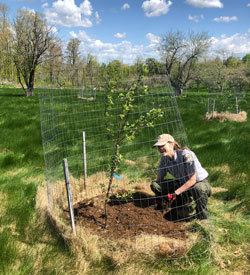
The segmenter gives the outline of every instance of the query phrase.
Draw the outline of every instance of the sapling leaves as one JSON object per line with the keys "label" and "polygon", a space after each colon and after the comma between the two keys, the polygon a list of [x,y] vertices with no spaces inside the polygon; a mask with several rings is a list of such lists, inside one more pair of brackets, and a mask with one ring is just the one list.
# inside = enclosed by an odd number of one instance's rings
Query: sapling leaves
{"label": "sapling leaves", "polygon": [[[117,170],[118,166],[122,159],[122,155],[120,151],[121,145],[128,142],[132,142],[135,138],[139,131],[145,127],[154,127],[155,122],[163,117],[164,113],[160,108],[154,108],[140,114],[139,113],[137,119],[133,113],[133,121],[131,121],[131,114],[135,107],[135,92],[138,86],[135,84],[128,90],[119,94],[118,97],[115,93],[112,84],[110,84],[109,89],[106,96],[104,117],[106,130],[113,143],[113,153],[110,160],[109,171],[109,182],[108,187],[106,192],[105,209],[105,226],[107,222],[107,204],[113,181],[114,174]],[[144,86],[143,94],[148,94],[148,87]]]}

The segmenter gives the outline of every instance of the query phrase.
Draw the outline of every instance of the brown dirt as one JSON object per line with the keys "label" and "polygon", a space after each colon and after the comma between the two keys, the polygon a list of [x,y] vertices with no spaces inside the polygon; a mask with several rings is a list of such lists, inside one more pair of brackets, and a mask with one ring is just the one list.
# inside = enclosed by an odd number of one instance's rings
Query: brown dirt
{"label": "brown dirt", "polygon": [[[123,199],[117,199],[114,195],[110,197],[110,201],[108,205],[108,215],[107,224],[105,227],[104,206],[104,196],[100,195],[92,199],[83,200],[74,205],[75,220],[76,224],[80,224],[94,233],[104,237],[112,239],[129,238],[143,234],[154,234],[181,239],[186,239],[185,222],[173,222],[166,220],[164,212],[155,210],[153,204],[153,197],[143,192],[137,192],[133,194],[133,199],[121,200]],[[68,218],[69,220],[69,215],[67,210],[66,210]],[[122,194],[121,190],[118,194]]]}

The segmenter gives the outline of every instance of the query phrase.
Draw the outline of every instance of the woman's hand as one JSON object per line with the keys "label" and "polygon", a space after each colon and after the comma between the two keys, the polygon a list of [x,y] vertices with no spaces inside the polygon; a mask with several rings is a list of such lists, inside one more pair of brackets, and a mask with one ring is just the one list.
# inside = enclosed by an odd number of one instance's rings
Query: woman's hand
{"label": "woman's hand", "polygon": [[175,193],[169,193],[167,196],[168,201],[171,201],[169,202],[176,200],[176,198],[177,194]]}
{"label": "woman's hand", "polygon": [[196,173],[192,174],[194,175],[191,175],[188,181],[175,191],[176,195],[179,195],[187,190],[191,187],[196,183]]}

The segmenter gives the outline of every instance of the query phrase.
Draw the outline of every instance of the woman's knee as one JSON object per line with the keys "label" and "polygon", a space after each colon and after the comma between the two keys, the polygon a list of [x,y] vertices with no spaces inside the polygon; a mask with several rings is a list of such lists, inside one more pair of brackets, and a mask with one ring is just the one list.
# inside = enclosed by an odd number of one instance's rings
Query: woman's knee
{"label": "woman's knee", "polygon": [[197,194],[205,194],[209,197],[211,194],[211,187],[208,181],[206,180],[204,181],[203,181],[196,183],[193,187],[193,192]]}
{"label": "woman's knee", "polygon": [[153,192],[157,194],[157,193],[161,193],[161,186],[156,182],[152,182],[154,183],[151,183],[150,187]]}

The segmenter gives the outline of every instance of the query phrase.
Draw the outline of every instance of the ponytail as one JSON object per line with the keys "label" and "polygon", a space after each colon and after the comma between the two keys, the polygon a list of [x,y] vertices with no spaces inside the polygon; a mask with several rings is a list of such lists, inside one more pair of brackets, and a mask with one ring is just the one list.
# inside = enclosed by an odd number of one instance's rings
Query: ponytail
{"label": "ponytail", "polygon": [[174,142],[174,150],[191,150],[186,146],[181,147],[179,143],[175,141]]}

